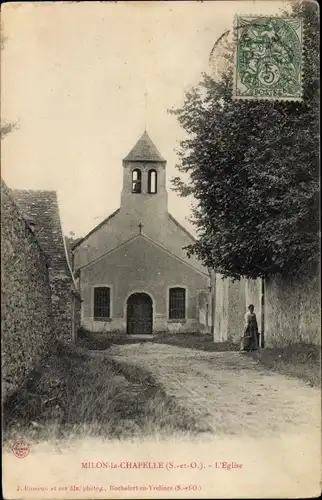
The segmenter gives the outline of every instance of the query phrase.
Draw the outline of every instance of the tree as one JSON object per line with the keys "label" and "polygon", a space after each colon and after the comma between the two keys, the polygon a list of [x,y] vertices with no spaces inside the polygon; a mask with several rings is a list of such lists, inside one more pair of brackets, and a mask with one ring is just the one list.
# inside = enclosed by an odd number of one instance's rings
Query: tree
{"label": "tree", "polygon": [[318,234],[319,226],[319,128],[318,120],[319,90],[319,33],[318,8],[313,2],[294,6],[290,15],[303,18],[305,34],[303,85],[303,102],[257,101],[232,101],[232,71],[228,70],[218,82],[205,74],[198,87],[186,93],[183,106],[179,109],[171,110],[187,133],[188,138],[180,143],[178,171],[188,176],[188,182],[179,176],[172,179],[173,189],[183,196],[192,195],[196,201],[192,221],[197,228],[198,242],[188,247],[188,253],[196,255],[206,266],[234,279],[244,276],[249,278],[266,277],[276,274],[295,274],[305,271],[317,261],[319,254]]}
{"label": "tree", "polygon": [[17,124],[13,122],[9,123],[5,123],[2,125],[1,126],[0,133],[1,139],[3,139],[11,132],[15,129],[17,129]]}

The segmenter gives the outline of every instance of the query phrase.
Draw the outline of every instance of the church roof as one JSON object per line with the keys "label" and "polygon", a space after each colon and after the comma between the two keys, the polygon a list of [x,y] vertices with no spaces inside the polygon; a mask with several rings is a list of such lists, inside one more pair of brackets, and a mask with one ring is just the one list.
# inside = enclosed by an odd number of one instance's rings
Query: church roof
{"label": "church roof", "polygon": [[165,160],[160,153],[154,144],[146,131],[145,130],[141,137],[130,152],[124,159],[124,161],[136,161],[157,162],[165,162]]}
{"label": "church roof", "polygon": [[134,241],[139,239],[139,238],[149,242],[153,245],[174,258],[185,265],[193,269],[199,273],[208,277],[209,277],[208,273],[202,271],[193,265],[192,263],[188,262],[181,257],[177,255],[167,248],[158,242],[143,233],[140,233],[135,235],[124,241],[115,247],[107,251],[86,264],[80,267],[77,271],[78,274],[81,269],[87,268],[103,258],[111,254],[116,252],[122,248],[130,244]]}
{"label": "church roof", "polygon": [[[120,212],[120,209],[118,209],[115,211],[102,221],[89,232],[84,237],[80,238],[72,245],[71,250],[73,250],[80,245],[86,240],[94,233],[100,228],[103,226],[116,215]],[[190,237],[193,242],[197,241],[196,240],[194,236],[183,226],[168,212],[168,216],[171,221],[175,223],[178,227]]]}
{"label": "church roof", "polygon": [[72,246],[72,251],[87,239],[101,227],[103,226],[111,219],[120,212],[120,209],[118,209],[115,211],[102,221],[96,226],[88,233],[83,237],[78,239]]}
{"label": "church roof", "polygon": [[50,267],[60,272],[65,272],[70,276],[70,270],[68,265],[58,206],[57,196],[55,191],[32,190],[21,190],[13,189],[11,192],[15,201],[27,222],[33,226],[34,233],[43,251],[48,257]]}

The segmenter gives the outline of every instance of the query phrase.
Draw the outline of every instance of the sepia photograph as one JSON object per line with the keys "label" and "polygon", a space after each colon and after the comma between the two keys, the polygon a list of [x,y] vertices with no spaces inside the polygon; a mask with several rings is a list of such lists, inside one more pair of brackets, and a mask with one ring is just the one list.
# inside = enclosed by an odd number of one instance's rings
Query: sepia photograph
{"label": "sepia photograph", "polygon": [[3,497],[7,500],[232,498],[312,498],[321,495],[321,434],[320,131],[319,4],[314,0],[255,0],[6,2],[1,9],[1,295],[2,471]]}

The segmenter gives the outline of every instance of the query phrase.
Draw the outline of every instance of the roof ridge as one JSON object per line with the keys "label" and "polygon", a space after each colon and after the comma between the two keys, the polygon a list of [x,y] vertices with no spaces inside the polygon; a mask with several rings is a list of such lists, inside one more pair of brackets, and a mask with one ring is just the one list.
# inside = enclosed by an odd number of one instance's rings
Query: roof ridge
{"label": "roof ridge", "polygon": [[142,234],[134,234],[136,235],[132,236],[128,239],[122,242],[115,247],[111,249],[96,257],[91,261],[84,265],[79,267],[75,272],[77,272],[105,257],[115,251],[119,249],[126,244],[130,242]]}
{"label": "roof ridge", "polygon": [[205,276],[208,276],[208,274],[202,271],[181,257],[177,255],[167,248],[147,235],[143,233],[138,233],[124,241],[115,247],[101,254],[91,261],[84,265],[79,267],[75,272],[78,272],[83,269],[97,262],[107,256],[118,250],[125,245],[135,240],[136,239],[141,237],[152,243],[155,247],[156,246],[179,261],[192,269],[196,272]]}
{"label": "roof ridge", "polygon": [[197,268],[187,261],[181,257],[177,255],[169,249],[157,241],[147,235],[143,233],[141,233],[142,236],[149,241],[151,241],[154,245],[159,247],[169,254],[175,258],[188,266],[201,274],[207,275],[207,274]]}

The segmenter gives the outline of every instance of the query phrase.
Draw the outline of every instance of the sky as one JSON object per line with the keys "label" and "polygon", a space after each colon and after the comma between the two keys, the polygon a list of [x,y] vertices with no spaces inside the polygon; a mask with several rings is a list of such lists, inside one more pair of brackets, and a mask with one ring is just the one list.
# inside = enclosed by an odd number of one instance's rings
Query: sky
{"label": "sky", "polygon": [[167,178],[169,197],[169,211],[190,230],[189,217],[189,201],[181,198],[171,190],[170,179],[178,173],[175,168],[177,161],[176,149],[185,135],[177,121],[167,110],[182,106],[185,92],[200,82],[202,72],[210,72],[209,55],[217,39],[226,31],[232,28],[234,14],[275,14],[288,3],[280,1],[247,1],[177,2],[113,2],[7,3],[2,6],[2,29],[5,39],[1,57],[1,113],[3,122],[17,122],[18,128],[3,139],[1,145],[2,176],[10,188],[57,190],[63,230],[67,236],[71,230],[78,237],[83,236],[119,206],[122,183],[122,161],[146,129],[154,143],[167,161]]}

